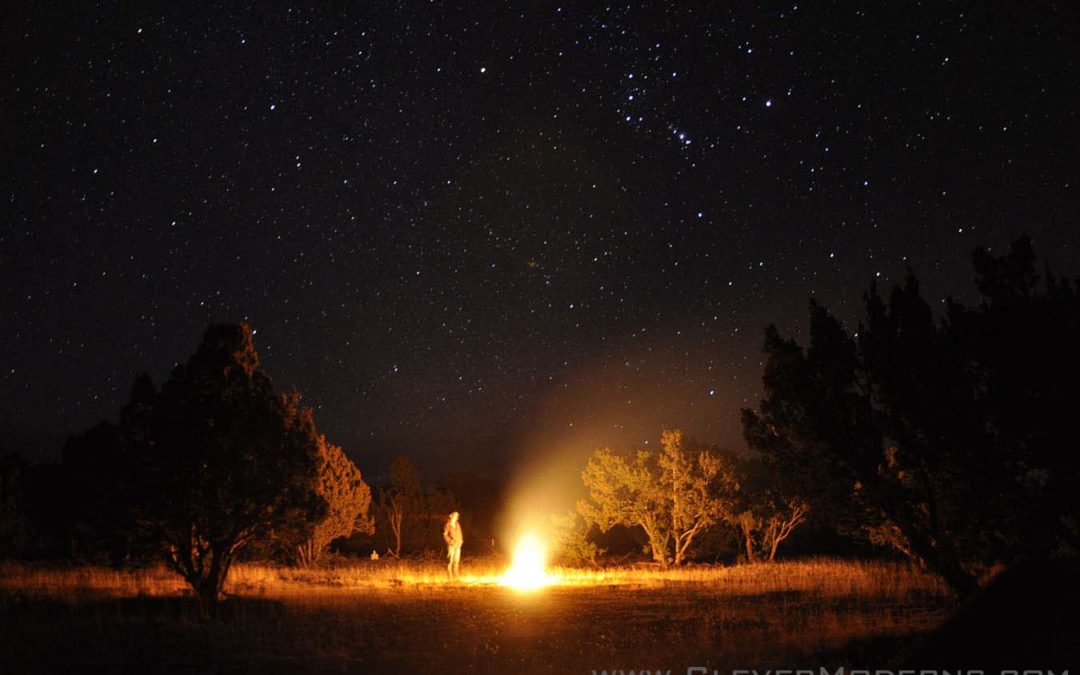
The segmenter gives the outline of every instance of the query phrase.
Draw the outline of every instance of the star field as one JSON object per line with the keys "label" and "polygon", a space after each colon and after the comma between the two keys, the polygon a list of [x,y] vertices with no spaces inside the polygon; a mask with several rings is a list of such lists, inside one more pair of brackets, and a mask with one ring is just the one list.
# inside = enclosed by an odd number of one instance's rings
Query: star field
{"label": "star field", "polygon": [[412,454],[429,463],[487,466],[546,443],[640,443],[672,424],[705,441],[741,447],[738,408],[755,404],[760,391],[762,328],[769,322],[799,336],[811,295],[851,322],[872,279],[887,287],[912,267],[932,299],[971,293],[970,251],[978,244],[998,249],[1025,231],[1057,271],[1077,270],[1077,13],[1053,3],[1011,9],[961,3],[711,6],[695,4],[367,3],[331,9],[233,4],[166,7],[27,3],[4,23],[4,117],[0,259],[2,270],[0,372],[3,441],[37,458],[57,458],[62,437],[117,413],[137,372],[149,371],[159,383],[213,321],[249,321],[264,364],[280,388],[303,391],[321,430],[355,456]]}

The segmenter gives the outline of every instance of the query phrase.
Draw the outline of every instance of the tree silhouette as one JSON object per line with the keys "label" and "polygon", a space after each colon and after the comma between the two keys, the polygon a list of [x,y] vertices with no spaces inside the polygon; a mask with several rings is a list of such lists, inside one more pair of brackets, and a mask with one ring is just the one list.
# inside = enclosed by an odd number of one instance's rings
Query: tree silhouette
{"label": "tree silhouette", "polygon": [[0,558],[17,555],[22,552],[27,542],[29,535],[23,495],[26,467],[24,460],[17,453],[8,453],[0,457]]}
{"label": "tree silhouette", "polygon": [[176,367],[159,392],[138,386],[121,419],[125,443],[138,465],[137,511],[140,525],[157,544],[169,567],[179,574],[194,588],[204,612],[213,612],[237,552],[256,537],[295,522],[317,523],[326,513],[327,503],[319,493],[319,440],[310,410],[301,409],[297,394],[277,395],[270,379],[261,368],[248,326],[224,324],[210,326],[196,352],[183,364]]}
{"label": "tree silhouette", "polygon": [[890,545],[930,567],[962,594],[976,588],[978,577],[999,562],[1010,563],[1027,555],[1047,555],[1061,541],[1076,542],[1076,504],[1068,495],[1077,485],[1077,453],[1060,451],[1058,444],[1069,433],[1069,415],[1080,403],[1074,385],[1079,372],[1073,349],[1079,341],[1077,286],[1048,276],[1040,289],[1029,240],[1022,238],[1000,259],[978,249],[974,257],[978,287],[985,298],[975,309],[948,301],[944,318],[938,322],[912,274],[883,301],[874,285],[866,295],[866,316],[853,336],[822,306],[811,302],[809,347],[781,338],[772,325],[766,331],[765,396],[758,411],[743,410],[744,431],[748,444],[779,464],[823,482],[803,493],[825,512],[851,515],[873,541]]}
{"label": "tree silhouette", "polygon": [[1057,278],[1046,268],[1041,279],[1035,270],[1035,256],[1029,238],[1023,237],[1014,242],[1008,254],[996,258],[984,249],[976,249],[973,261],[982,301],[977,308],[950,307],[951,325],[956,341],[971,345],[967,366],[974,384],[972,395],[984,436],[982,440],[996,461],[990,465],[994,477],[1008,482],[1011,501],[1005,510],[1012,532],[1022,533],[1006,542],[1010,547],[1035,551],[1052,549],[1060,542],[1080,552],[1080,502],[1075,495],[1080,483],[1080,453],[1075,450],[1075,415],[1080,406],[1080,360],[1075,353],[1080,340],[1080,278]]}
{"label": "tree silhouette", "polygon": [[106,420],[79,434],[66,439],[62,451],[64,476],[67,480],[68,500],[72,508],[65,526],[77,554],[94,556],[105,555],[113,565],[119,565],[129,558],[128,553],[135,543],[133,515],[130,508],[130,501],[122,493],[130,487],[134,463],[124,451],[121,428]]}
{"label": "tree silhouette", "polygon": [[[376,528],[380,533],[380,546],[386,545],[389,554],[399,558],[403,555],[440,550],[444,547],[442,532],[448,513],[460,509],[460,505],[452,492],[444,488],[426,485],[409,457],[401,456],[393,460],[390,467],[388,483],[378,487],[377,514]],[[472,528],[474,521],[471,517],[463,527]],[[483,541],[482,537],[477,536],[476,541]]]}
{"label": "tree silhouette", "polygon": [[754,562],[764,559],[774,561],[781,543],[789,537],[806,520],[810,510],[808,500],[784,488],[791,482],[781,479],[785,472],[760,456],[733,459],[737,469],[739,487],[729,520],[741,541],[748,562]]}
{"label": "tree silhouette", "polygon": [[389,485],[379,489],[380,508],[394,540],[392,552],[394,557],[400,558],[404,531],[407,518],[416,518],[420,510],[423,495],[419,476],[410,460],[405,457],[398,457],[391,463]]}

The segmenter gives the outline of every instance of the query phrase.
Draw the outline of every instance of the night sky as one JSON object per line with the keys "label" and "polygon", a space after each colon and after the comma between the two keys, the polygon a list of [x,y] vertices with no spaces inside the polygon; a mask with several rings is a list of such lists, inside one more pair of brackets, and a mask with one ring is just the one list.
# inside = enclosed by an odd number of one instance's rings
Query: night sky
{"label": "night sky", "polygon": [[815,3],[778,5],[673,3],[320,3],[320,10],[270,3],[123,4],[25,2],[3,20],[0,243],[0,441],[34,459],[58,459],[63,436],[117,414],[137,373],[148,370],[159,384],[193,349],[211,321],[249,321],[264,365],[281,389],[302,391],[322,432],[377,471],[395,454],[409,454],[430,471],[499,470],[523,454],[556,447],[656,443],[661,425],[679,426],[701,441],[741,448],[738,408],[755,405],[760,394],[762,328],[769,322],[802,339],[808,300],[813,295],[848,322],[857,320],[862,294],[874,278],[888,287],[913,267],[930,299],[972,297],[970,253],[978,243],[999,251],[1024,231],[1056,270],[1074,275],[1080,266],[1077,206],[1078,14],[1072,3]]}

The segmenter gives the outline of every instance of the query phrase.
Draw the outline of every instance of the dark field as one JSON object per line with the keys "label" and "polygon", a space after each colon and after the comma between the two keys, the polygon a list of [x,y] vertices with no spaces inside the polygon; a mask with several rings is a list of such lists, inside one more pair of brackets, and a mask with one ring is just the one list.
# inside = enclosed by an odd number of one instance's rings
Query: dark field
{"label": "dark field", "polygon": [[0,614],[3,637],[3,672],[245,672],[278,673],[339,672],[590,672],[647,669],[684,673],[692,665],[711,669],[879,666],[910,648],[917,636],[938,627],[953,605],[937,581],[903,565],[818,561],[728,568],[700,567],[672,572],[620,569],[600,573],[563,570],[558,584],[527,593],[499,586],[494,575],[477,574],[458,584],[440,583],[437,567],[364,565],[308,572],[251,567],[237,569],[230,596],[214,620],[200,621],[194,601],[180,593],[180,586],[160,570],[130,575],[101,570],[44,571],[21,567],[5,569]]}

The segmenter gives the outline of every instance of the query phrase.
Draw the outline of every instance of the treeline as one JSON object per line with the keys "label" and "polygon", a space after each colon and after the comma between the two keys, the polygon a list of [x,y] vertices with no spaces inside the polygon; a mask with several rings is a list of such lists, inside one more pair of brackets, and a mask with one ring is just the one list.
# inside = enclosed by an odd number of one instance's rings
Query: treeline
{"label": "treeline", "polygon": [[971,308],[949,298],[937,317],[912,273],[884,299],[874,284],[864,296],[865,314],[852,331],[816,302],[811,301],[808,346],[781,336],[773,325],[765,331],[764,397],[758,408],[741,412],[749,455],[741,458],[704,448],[688,447],[678,431],[665,431],[660,452],[618,453],[605,448],[595,452],[582,475],[591,497],[559,522],[564,554],[568,559],[595,560],[599,533],[620,525],[642,531],[652,558],[661,565],[679,564],[695,554],[700,537],[718,529],[740,539],[747,559],[775,556],[779,545],[804,521],[894,551],[927,567],[962,594],[973,590],[986,575],[1026,559],[1075,554],[1080,550],[1080,459],[1073,417],[1080,409],[1080,282],[1038,272],[1029,238],[1016,239],[1007,255],[995,256],[980,247],[972,256],[979,301]]}
{"label": "treeline", "polygon": [[[804,552],[831,540],[885,548],[927,566],[963,594],[989,573],[1028,558],[1076,554],[1080,547],[1080,462],[1072,417],[1080,407],[1080,282],[1038,272],[1030,240],[1021,238],[1001,257],[979,248],[972,257],[979,298],[972,307],[948,299],[936,313],[912,273],[886,297],[871,284],[859,324],[849,329],[815,301],[810,304],[809,339],[805,346],[770,327],[765,330],[764,396],[758,407],[741,412],[748,453],[739,455],[696,444],[674,429],[663,432],[660,451],[620,452],[605,448],[594,451],[581,476],[590,497],[554,520],[555,553],[563,563],[597,564],[641,551],[662,566],[694,560],[769,560],[805,531]],[[0,461],[0,555],[43,554],[104,558],[119,566],[157,557],[186,579],[209,609],[216,603],[229,568],[238,557],[263,556],[304,565],[317,564],[331,543],[352,555],[400,556],[442,553],[441,526],[449,510],[460,510],[469,554],[503,552],[493,527],[504,498],[502,485],[464,474],[451,475],[439,485],[424,482],[408,459],[395,459],[387,479],[372,489],[344,451],[317,432],[314,419],[295,394],[278,394],[259,362],[248,327],[225,324],[210,327],[197,349],[159,388],[146,376],[139,377],[120,415],[68,440],[59,466],[28,466],[10,454]]]}
{"label": "treeline", "polygon": [[347,539],[339,541],[337,545],[344,554],[361,555],[375,553],[378,557],[404,558],[444,558],[447,551],[441,534],[449,512],[460,511],[462,526],[466,534],[466,549],[471,556],[505,552],[496,545],[496,522],[503,498],[504,484],[467,472],[452,472],[435,483],[425,481],[409,457],[400,456],[392,461],[387,479],[375,489],[375,498],[373,504],[374,532],[357,533]]}
{"label": "treeline", "polygon": [[756,456],[725,452],[688,441],[680,430],[662,430],[660,451],[639,450],[627,453],[601,447],[592,454],[581,476],[590,497],[577,503],[576,511],[554,518],[557,553],[566,564],[595,564],[606,551],[597,544],[597,534],[607,533],[617,527],[641,530],[650,558],[661,566],[680,565],[699,556],[738,557],[750,562],[775,560],[780,545],[807,519],[810,504],[798,494],[781,492],[771,466]]}
{"label": "treeline", "polygon": [[1080,460],[1073,417],[1080,408],[1080,292],[1080,280],[1057,278],[1048,268],[1039,273],[1030,240],[1024,236],[1000,257],[980,248],[972,256],[979,301],[971,308],[948,298],[939,317],[923,296],[913,273],[883,299],[875,285],[864,295],[865,313],[858,327],[850,331],[821,305],[810,304],[810,343],[804,347],[770,327],[766,332],[765,396],[758,409],[742,412],[746,443],[776,467],[785,490],[804,496],[814,511],[847,531],[893,549],[929,567],[960,592],[971,591],[988,571],[1026,559],[1080,551]]}
{"label": "treeline", "polygon": [[151,557],[160,559],[190,584],[206,613],[213,612],[233,562],[257,545],[301,565],[316,563],[333,539],[374,528],[369,512],[373,495],[357,467],[341,449],[317,432],[311,410],[300,406],[299,393],[279,394],[261,367],[248,326],[223,324],[209,327],[196,351],[158,388],[147,375],[138,377],[116,423],[105,421],[64,443],[62,464],[51,471],[56,482],[47,486],[24,480],[26,511],[43,531],[63,539],[54,545],[76,556],[106,555],[113,564],[133,564]]}
{"label": "treeline", "polygon": [[[394,461],[389,482],[372,491],[354,461],[317,431],[311,410],[301,406],[299,393],[280,394],[260,365],[251,330],[245,325],[211,325],[193,355],[175,369],[159,389],[146,374],[138,377],[116,423],[107,420],[65,442],[61,464],[28,466],[13,454],[0,461],[0,555],[59,559],[127,566],[162,560],[190,584],[206,612],[213,612],[233,562],[245,558],[271,559],[302,566],[317,565],[334,540],[366,546],[392,541],[392,555],[414,554],[441,547],[441,522],[458,503],[448,489],[425,488],[407,459]],[[478,533],[491,526],[477,519]],[[468,476],[456,476],[457,483],[468,485]]]}

